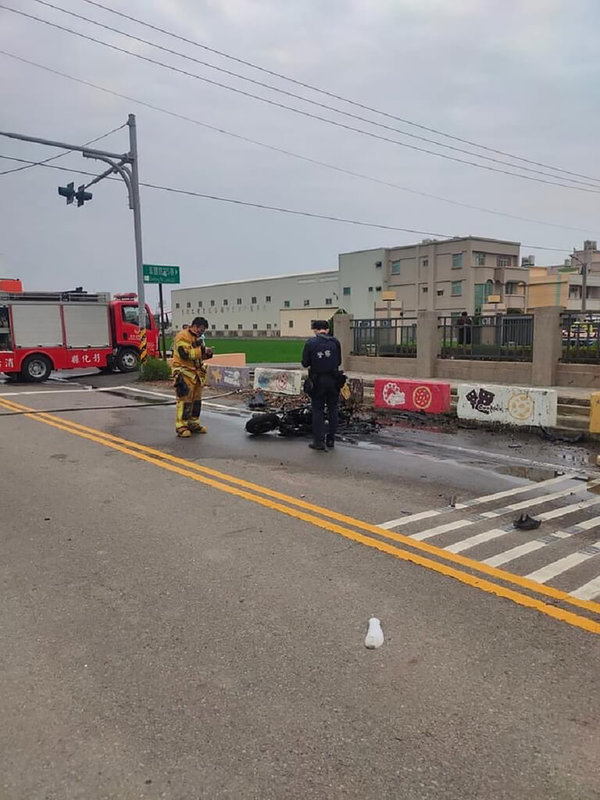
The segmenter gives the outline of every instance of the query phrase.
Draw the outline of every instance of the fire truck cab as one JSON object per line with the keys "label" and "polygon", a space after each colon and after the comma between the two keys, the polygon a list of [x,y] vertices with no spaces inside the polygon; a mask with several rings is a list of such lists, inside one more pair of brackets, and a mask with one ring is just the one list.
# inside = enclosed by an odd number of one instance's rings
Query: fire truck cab
{"label": "fire truck cab", "polygon": [[[108,293],[69,292],[40,292],[0,293],[0,372],[29,381],[39,382],[47,379],[52,371],[92,367],[105,371],[119,370],[123,372],[135,371],[139,366],[139,328],[137,294],[120,294],[111,299]],[[157,354],[158,330],[152,314],[146,304],[146,320],[148,355],[153,356]]]}

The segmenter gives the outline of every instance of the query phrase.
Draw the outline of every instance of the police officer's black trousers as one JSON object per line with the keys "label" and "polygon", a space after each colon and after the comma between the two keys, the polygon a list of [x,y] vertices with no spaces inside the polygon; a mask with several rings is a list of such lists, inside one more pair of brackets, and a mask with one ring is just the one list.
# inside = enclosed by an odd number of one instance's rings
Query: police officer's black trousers
{"label": "police officer's black trousers", "polygon": [[338,422],[339,389],[337,380],[333,374],[327,373],[313,376],[314,389],[311,397],[312,405],[312,417],[313,437],[315,442],[323,442],[326,436],[325,415],[325,409],[327,409],[327,417],[328,423],[327,436],[333,438],[337,430]]}

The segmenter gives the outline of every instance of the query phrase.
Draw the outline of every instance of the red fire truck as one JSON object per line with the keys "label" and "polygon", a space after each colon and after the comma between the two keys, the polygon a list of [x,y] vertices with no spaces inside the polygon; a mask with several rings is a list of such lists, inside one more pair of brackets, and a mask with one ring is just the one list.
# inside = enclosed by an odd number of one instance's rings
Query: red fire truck
{"label": "red fire truck", "polygon": [[[46,380],[52,371],[93,367],[106,371],[118,370],[128,372],[136,370],[139,365],[138,303],[136,294],[116,294],[112,300],[109,294],[93,294],[77,290],[73,292],[46,293],[24,292],[0,292],[0,373],[36,382]],[[153,356],[157,354],[158,331],[153,315],[146,304],[148,355]]]}

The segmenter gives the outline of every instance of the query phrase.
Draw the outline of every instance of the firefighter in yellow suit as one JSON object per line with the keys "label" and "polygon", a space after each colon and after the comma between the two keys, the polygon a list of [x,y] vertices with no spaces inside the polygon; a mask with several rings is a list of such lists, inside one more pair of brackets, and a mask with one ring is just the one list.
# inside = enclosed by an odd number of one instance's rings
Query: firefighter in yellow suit
{"label": "firefighter in yellow suit", "polygon": [[200,424],[199,419],[201,408],[201,401],[202,389],[206,381],[206,368],[202,362],[212,358],[213,353],[211,348],[206,347],[201,337],[208,328],[208,321],[201,317],[196,317],[189,326],[185,327],[176,337],[173,346],[173,361],[172,368],[176,400],[176,432],[179,437],[188,438],[194,433],[207,433],[206,427]]}

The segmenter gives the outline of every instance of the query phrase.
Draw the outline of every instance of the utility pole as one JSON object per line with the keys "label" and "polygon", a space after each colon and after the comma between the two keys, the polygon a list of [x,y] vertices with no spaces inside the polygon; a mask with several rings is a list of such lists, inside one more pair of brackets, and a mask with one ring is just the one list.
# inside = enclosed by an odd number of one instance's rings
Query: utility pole
{"label": "utility pole", "polygon": [[[570,259],[577,261],[580,265],[580,273],[582,277],[582,287],[581,310],[582,314],[587,312],[587,287],[588,267],[587,258],[586,254],[582,259],[573,252]],[[584,248],[584,255],[587,251]]]}
{"label": "utility pole", "polygon": [[134,231],[136,258],[137,286],[138,300],[138,318],[140,333],[140,361],[145,361],[147,354],[145,290],[143,275],[142,233],[141,222],[141,211],[139,187],[139,177],[136,118],[134,114],[129,114],[128,119],[131,163],[131,202],[134,218]]}
{"label": "utility pole", "polygon": [[143,272],[142,235],[136,124],[135,114],[129,114],[127,123],[129,130],[129,153],[121,154],[57,141],[10,132],[0,131],[0,135],[9,138],[82,153],[83,157],[103,161],[109,165],[109,169],[91,180],[88,184],[80,186],[75,193],[73,182],[65,187],[59,187],[59,195],[66,198],[67,204],[71,204],[76,197],[78,207],[93,197],[86,189],[115,173],[119,174],[126,185],[128,191],[129,207],[133,211],[138,303],[138,319],[140,339],[140,361],[144,361],[147,355],[146,332],[145,292]]}

